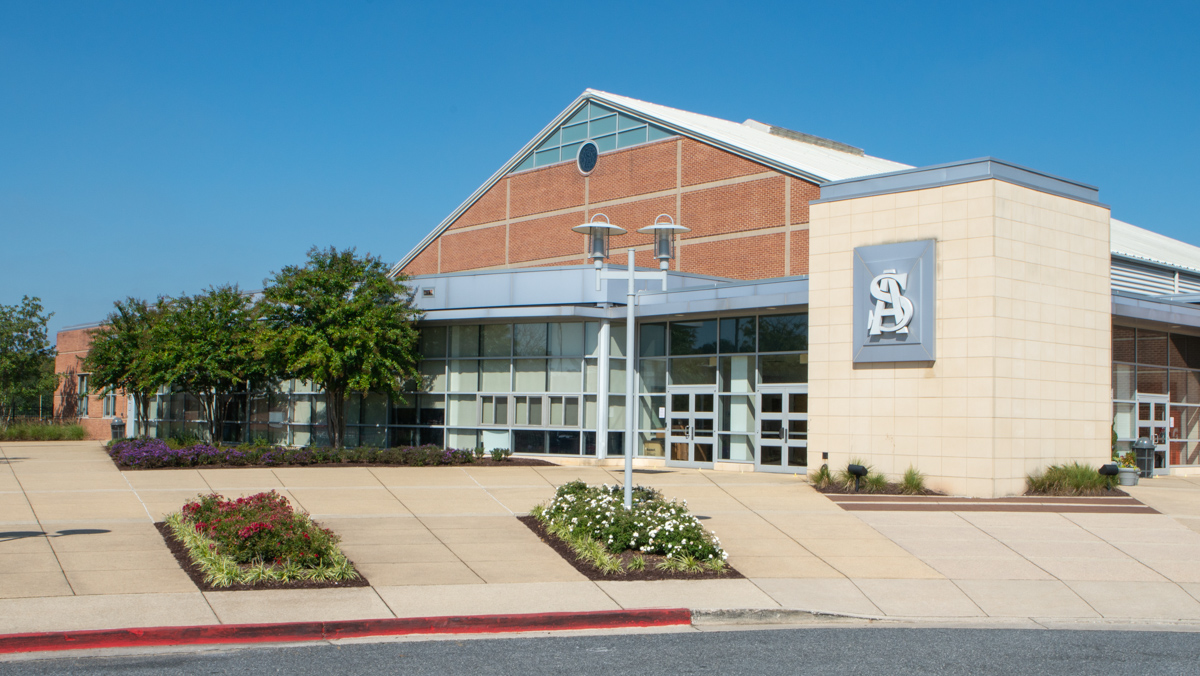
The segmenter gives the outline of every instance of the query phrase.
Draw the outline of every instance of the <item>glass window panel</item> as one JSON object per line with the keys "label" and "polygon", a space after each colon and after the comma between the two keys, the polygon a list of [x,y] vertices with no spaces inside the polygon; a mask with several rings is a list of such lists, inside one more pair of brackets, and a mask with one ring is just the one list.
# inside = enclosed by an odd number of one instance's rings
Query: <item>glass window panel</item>
{"label": "glass window panel", "polygon": [[744,317],[742,318],[726,318],[720,320],[720,349],[721,353],[755,352],[755,317]]}
{"label": "glass window panel", "polygon": [[612,323],[610,330],[610,356],[616,358],[622,358],[626,356],[626,323]]}
{"label": "glass window panel", "polygon": [[588,138],[588,125],[585,121],[581,123],[564,126],[561,131],[561,141],[564,145],[582,141]]}
{"label": "glass window panel", "polygon": [[446,405],[444,396],[439,396],[421,395],[418,400],[419,406],[419,423],[423,425],[441,425],[445,424],[445,409]]}
{"label": "glass window panel", "polygon": [[514,424],[523,425],[529,424],[528,417],[528,397],[518,396],[513,398],[514,404]]}
{"label": "glass window panel", "polygon": [[615,134],[598,137],[593,139],[597,146],[599,152],[604,152],[616,149],[617,145],[617,139]]}
{"label": "glass window panel", "polygon": [[450,357],[479,357],[479,342],[480,329],[479,325],[451,326],[450,339]]}
{"label": "glass window panel", "polygon": [[477,412],[476,397],[471,395],[451,395],[449,398],[448,425],[473,425],[477,424]]}
{"label": "glass window panel", "polygon": [[640,362],[640,380],[641,386],[640,391],[646,393],[661,393],[666,391],[666,368],[667,364],[665,359],[642,359]]}
{"label": "glass window panel", "polygon": [[549,371],[548,392],[582,392],[582,359],[577,358],[569,359],[549,359]]}
{"label": "glass window panel", "polygon": [[311,423],[312,407],[311,396],[299,395],[292,398],[292,413],[291,422],[296,423],[307,424]]}
{"label": "glass window panel", "polygon": [[763,355],[759,357],[759,365],[761,382],[765,384],[794,383],[807,383],[808,354],[791,354],[789,355]]}
{"label": "glass window panel", "polygon": [[481,362],[482,369],[480,390],[487,392],[510,392],[511,388],[510,360],[488,359]]}
{"label": "glass window panel", "polygon": [[619,132],[617,136],[617,144],[618,148],[628,147],[646,142],[646,127]]}
{"label": "glass window panel", "polygon": [[[293,425],[291,428],[291,441],[290,445],[295,446],[306,446],[310,445],[311,432],[309,425]],[[377,446],[379,444],[371,444]]]}
{"label": "glass window panel", "polygon": [[609,398],[609,430],[623,430],[626,422],[625,417],[625,404],[624,406],[625,397],[621,396],[618,396]]}
{"label": "glass window panel", "polygon": [[[1137,383],[1137,392],[1148,394],[1167,394],[1167,369],[1154,368],[1139,366],[1136,371]],[[1140,348],[1140,338],[1139,341],[1139,357],[1141,353]],[[1165,339],[1163,342],[1165,347]]]}
{"label": "glass window panel", "polygon": [[528,424],[540,426],[545,424],[545,419],[543,414],[544,404],[544,397],[530,397],[528,400]]}
{"label": "glass window panel", "polygon": [[575,427],[579,426],[580,405],[578,397],[566,397],[564,400],[564,418],[563,425],[570,427]]}
{"label": "glass window panel", "polygon": [[593,396],[586,396],[584,403],[584,427],[592,429],[596,429],[597,425],[597,412],[598,404],[597,397]]}
{"label": "glass window panel", "polygon": [[538,146],[538,150],[543,150],[553,148],[557,148],[560,144],[560,130],[556,130],[544,140],[543,143]]}
{"label": "glass window panel", "polygon": [[479,360],[456,360],[449,360],[450,384],[450,391],[461,392],[474,392],[479,390]]}
{"label": "glass window panel", "polygon": [[1113,374],[1112,378],[1113,388],[1113,398],[1116,400],[1129,400],[1134,399],[1135,387],[1135,367],[1130,365],[1115,364],[1113,367]]}
{"label": "glass window panel", "polygon": [[494,416],[495,424],[500,425],[504,425],[508,424],[508,416],[509,398],[505,396],[503,397],[498,397],[495,399],[494,410]]}
{"label": "glass window panel", "polygon": [[664,457],[665,453],[665,432],[639,433],[639,455],[646,457]]}
{"label": "glass window panel", "polygon": [[515,391],[522,392],[547,392],[547,359],[515,359],[514,363],[515,381]]}
{"label": "glass window panel", "polygon": [[721,390],[729,392],[753,392],[755,381],[755,356],[750,356],[720,357],[721,385]]}
{"label": "glass window panel", "polygon": [[513,451],[516,453],[546,453],[545,440],[545,432],[538,430],[515,430],[512,432],[513,442]]}
{"label": "glass window panel", "polygon": [[1119,326],[1112,326],[1113,350],[1113,360],[1120,362],[1136,362],[1136,332],[1134,328]]}
{"label": "glass window panel", "polygon": [[[344,413],[346,423],[350,425],[359,423],[360,419],[361,397],[361,393],[350,393],[346,398]],[[258,400],[256,399],[251,401],[251,421],[259,421],[258,406]]]}
{"label": "glass window panel", "polygon": [[715,354],[717,350],[717,320],[711,320],[680,322],[670,322],[670,343],[669,348],[671,356],[677,356],[703,354]]}
{"label": "glass window panel", "polygon": [[1177,420],[1175,434],[1177,438],[1193,440],[1200,440],[1200,407],[1192,406],[1179,406],[1172,408],[1172,417]]}
{"label": "glass window panel", "polygon": [[579,147],[583,144],[578,143],[567,145],[562,147],[561,154],[562,161],[575,160],[578,154]]}
{"label": "glass window panel", "polygon": [[587,105],[583,105],[574,115],[572,115],[564,125],[570,125],[587,121],[589,117],[589,109]]}
{"label": "glass window panel", "polygon": [[482,356],[489,357],[511,357],[512,341],[512,324],[492,324],[482,326]]}
{"label": "glass window panel", "polygon": [[597,360],[593,359],[586,359],[584,362],[584,392],[597,392],[599,387],[598,378],[599,373]]}
{"label": "glass window panel", "polygon": [[358,427],[359,437],[359,447],[365,447],[379,448],[383,447],[387,439],[387,427]]}
{"label": "glass window panel", "polygon": [[[390,424],[417,424],[417,417],[416,413],[417,401],[420,395],[410,393],[404,396],[394,395],[391,399],[391,403]],[[349,416],[347,418],[349,422]]]}
{"label": "glass window panel", "polygon": [[755,408],[753,396],[739,395],[727,396],[720,396],[721,404],[721,431],[728,432],[739,432],[752,433],[756,430],[755,423]]}
{"label": "glass window panel", "polygon": [[513,171],[521,171],[533,168],[535,165],[535,157],[532,153],[519,164],[517,166]]}
{"label": "glass window panel", "polygon": [[609,387],[609,392],[623,394],[626,392],[626,382],[627,376],[625,368],[625,360],[620,360],[612,359],[610,362]]}
{"label": "glass window panel", "polygon": [[580,356],[584,354],[585,343],[584,336],[584,324],[577,323],[558,323],[550,324],[548,333],[549,351],[550,356]]}
{"label": "glass window panel", "polygon": [[720,435],[720,459],[737,462],[753,462],[754,458],[754,452],[753,437],[745,435]]}
{"label": "glass window panel", "polygon": [[485,425],[490,425],[495,424],[495,397],[489,396],[481,396],[480,401],[481,415],[480,424]]}
{"label": "glass window panel", "polygon": [[648,128],[648,141],[653,141],[668,138],[674,135],[673,133],[665,129],[651,125]]}
{"label": "glass window panel", "polygon": [[326,412],[326,401],[324,395],[314,395],[313,402],[313,409],[311,422],[319,427],[313,433],[323,435],[327,432],[323,429],[328,423]]}
{"label": "glass window panel", "polygon": [[563,423],[563,397],[549,397],[550,407],[550,416],[549,425],[554,426],[561,426]]}
{"label": "glass window panel", "polygon": [[478,443],[478,435],[476,430],[468,430],[456,429],[447,431],[447,447],[455,449],[473,449],[477,447]]}
{"label": "glass window panel", "polygon": [[695,357],[691,358],[671,358],[671,385],[715,385],[717,381],[717,357]]}
{"label": "glass window panel", "polygon": [[640,328],[640,332],[639,353],[641,357],[649,357],[666,356],[666,323],[657,323],[655,324],[643,324]]}
{"label": "glass window panel", "polygon": [[559,151],[556,146],[553,150],[540,151],[535,154],[535,164],[538,166],[543,166],[555,163],[559,161]]}
{"label": "glass window panel", "polygon": [[548,452],[552,454],[571,454],[578,455],[580,452],[580,433],[577,431],[568,431],[556,430],[548,432]]}
{"label": "glass window panel", "polygon": [[510,448],[510,439],[508,431],[484,430],[481,434],[481,442],[486,451],[490,451],[494,449],[506,449]]}
{"label": "glass window panel", "polygon": [[444,430],[440,428],[423,428],[419,430],[418,443],[422,445],[435,445],[442,446],[444,438]]}
{"label": "glass window panel", "polygon": [[1200,369],[1200,337],[1178,334],[1170,334],[1169,361],[1171,366],[1195,369]]}
{"label": "glass window panel", "polygon": [[388,398],[386,394],[368,393],[363,398],[361,418],[361,424],[372,425],[386,425],[388,418]]}
{"label": "glass window panel", "polygon": [[1137,329],[1137,363],[1161,366],[1167,366],[1167,334],[1163,332]]}
{"label": "glass window panel", "polygon": [[804,351],[808,349],[808,316],[804,313],[796,314],[764,316],[759,318],[759,335],[759,352]]}
{"label": "glass window panel", "polygon": [[594,102],[589,102],[589,110],[590,118],[593,119],[606,115],[610,115],[615,113],[615,111],[593,101]]}
{"label": "glass window panel", "polygon": [[647,124],[642,120],[623,113],[618,113],[618,129],[623,130],[631,129]]}
{"label": "glass window panel", "polygon": [[447,362],[440,360],[423,360],[420,365],[420,372],[422,379],[422,390],[430,392],[445,392],[447,385],[447,377],[445,372]]}
{"label": "glass window panel", "polygon": [[666,396],[652,396],[650,397],[639,397],[639,428],[645,430],[655,430],[666,429]]}
{"label": "glass window panel", "polygon": [[616,131],[617,123],[617,117],[614,115],[609,115],[604,117],[594,118],[590,121],[589,134],[590,138],[594,139],[598,137],[611,134]]}
{"label": "glass window panel", "polygon": [[535,323],[533,324],[515,324],[514,329],[514,355],[519,356],[547,356],[547,323]]}
{"label": "glass window panel", "polygon": [[584,333],[585,339],[584,352],[584,356],[599,357],[598,342],[598,338],[600,322],[584,322]]}

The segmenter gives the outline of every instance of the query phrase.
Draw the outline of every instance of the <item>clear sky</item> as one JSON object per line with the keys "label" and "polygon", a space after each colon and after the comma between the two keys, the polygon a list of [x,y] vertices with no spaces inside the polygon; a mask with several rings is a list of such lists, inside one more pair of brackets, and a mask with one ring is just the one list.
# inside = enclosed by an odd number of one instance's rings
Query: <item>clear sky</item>
{"label": "clear sky", "polygon": [[1097,186],[1117,217],[1200,246],[1196,203],[1200,178],[1200,2],[710,2],[399,3],[395,2],[89,2],[0,0],[0,304],[36,294],[56,314],[50,328],[101,320],[116,299],[190,293],[225,282],[256,290],[270,273],[302,259],[310,246],[347,245],[394,263],[588,86],[731,120],[751,118],[863,147],[870,154],[918,166],[990,155]]}

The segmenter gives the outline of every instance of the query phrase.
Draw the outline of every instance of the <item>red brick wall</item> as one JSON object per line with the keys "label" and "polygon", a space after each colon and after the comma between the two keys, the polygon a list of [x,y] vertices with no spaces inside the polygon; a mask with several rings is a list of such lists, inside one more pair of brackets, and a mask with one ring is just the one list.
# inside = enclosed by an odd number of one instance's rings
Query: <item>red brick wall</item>
{"label": "red brick wall", "polygon": [[[54,413],[56,417],[69,418],[80,417],[79,422],[86,430],[88,439],[103,440],[111,438],[111,418],[103,417],[103,397],[94,395],[101,389],[95,383],[91,383],[89,388],[93,394],[88,397],[88,412],[86,417],[79,416],[77,401],[77,376],[83,372],[82,361],[90,348],[94,328],[70,330],[57,333],[57,353],[54,371],[61,376],[54,403]],[[118,392],[116,399],[116,416],[126,419],[127,403],[125,395]]]}
{"label": "red brick wall", "polygon": [[[678,137],[602,154],[594,173],[583,178],[573,161],[514,173],[497,183],[403,270],[412,275],[483,268],[581,264],[589,261],[575,258],[585,251],[585,238],[569,229],[600,211],[629,232],[611,241],[612,262],[623,264],[627,247],[649,248],[652,238],[635,232],[664,213],[691,230],[679,242],[678,260],[671,268],[686,272],[750,279],[808,273],[808,235],[804,228],[785,233],[787,226],[808,223],[808,202],[819,197],[819,186],[797,178],[789,178],[764,166],[694,140]],[[649,251],[638,251],[639,266],[658,267]],[[473,230],[467,228],[483,224],[490,226]]]}

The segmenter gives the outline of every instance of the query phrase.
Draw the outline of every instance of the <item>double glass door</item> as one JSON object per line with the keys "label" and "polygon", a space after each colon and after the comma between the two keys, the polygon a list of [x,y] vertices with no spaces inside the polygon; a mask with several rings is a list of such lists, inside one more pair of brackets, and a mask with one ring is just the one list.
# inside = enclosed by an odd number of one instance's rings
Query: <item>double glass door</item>
{"label": "double glass door", "polygon": [[1169,400],[1167,396],[1157,395],[1149,395],[1138,393],[1138,405],[1137,437],[1148,437],[1156,446],[1154,453],[1152,468],[1152,474],[1165,474],[1169,471],[1168,456],[1168,433],[1170,422],[1168,411]]}
{"label": "double glass door", "polygon": [[715,409],[716,395],[714,388],[671,388],[667,395],[668,411],[667,443],[669,450],[669,464],[674,466],[711,467],[714,460],[716,417]]}
{"label": "double glass door", "polygon": [[756,469],[767,471],[792,472],[807,471],[808,399],[806,384],[777,389],[760,387],[758,415],[758,454],[756,462]]}

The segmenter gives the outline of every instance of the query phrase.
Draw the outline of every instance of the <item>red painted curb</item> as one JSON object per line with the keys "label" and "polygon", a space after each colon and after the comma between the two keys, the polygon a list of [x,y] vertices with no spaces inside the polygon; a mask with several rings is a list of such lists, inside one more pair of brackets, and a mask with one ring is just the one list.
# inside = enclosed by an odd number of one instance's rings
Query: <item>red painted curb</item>
{"label": "red painted curb", "polygon": [[497,633],[537,631],[686,625],[691,623],[691,612],[686,609],[651,609],[560,613],[428,617],[341,621],[160,627],[0,635],[0,654],[123,647],[242,643],[290,642],[326,640],[356,637],[431,634]]}

